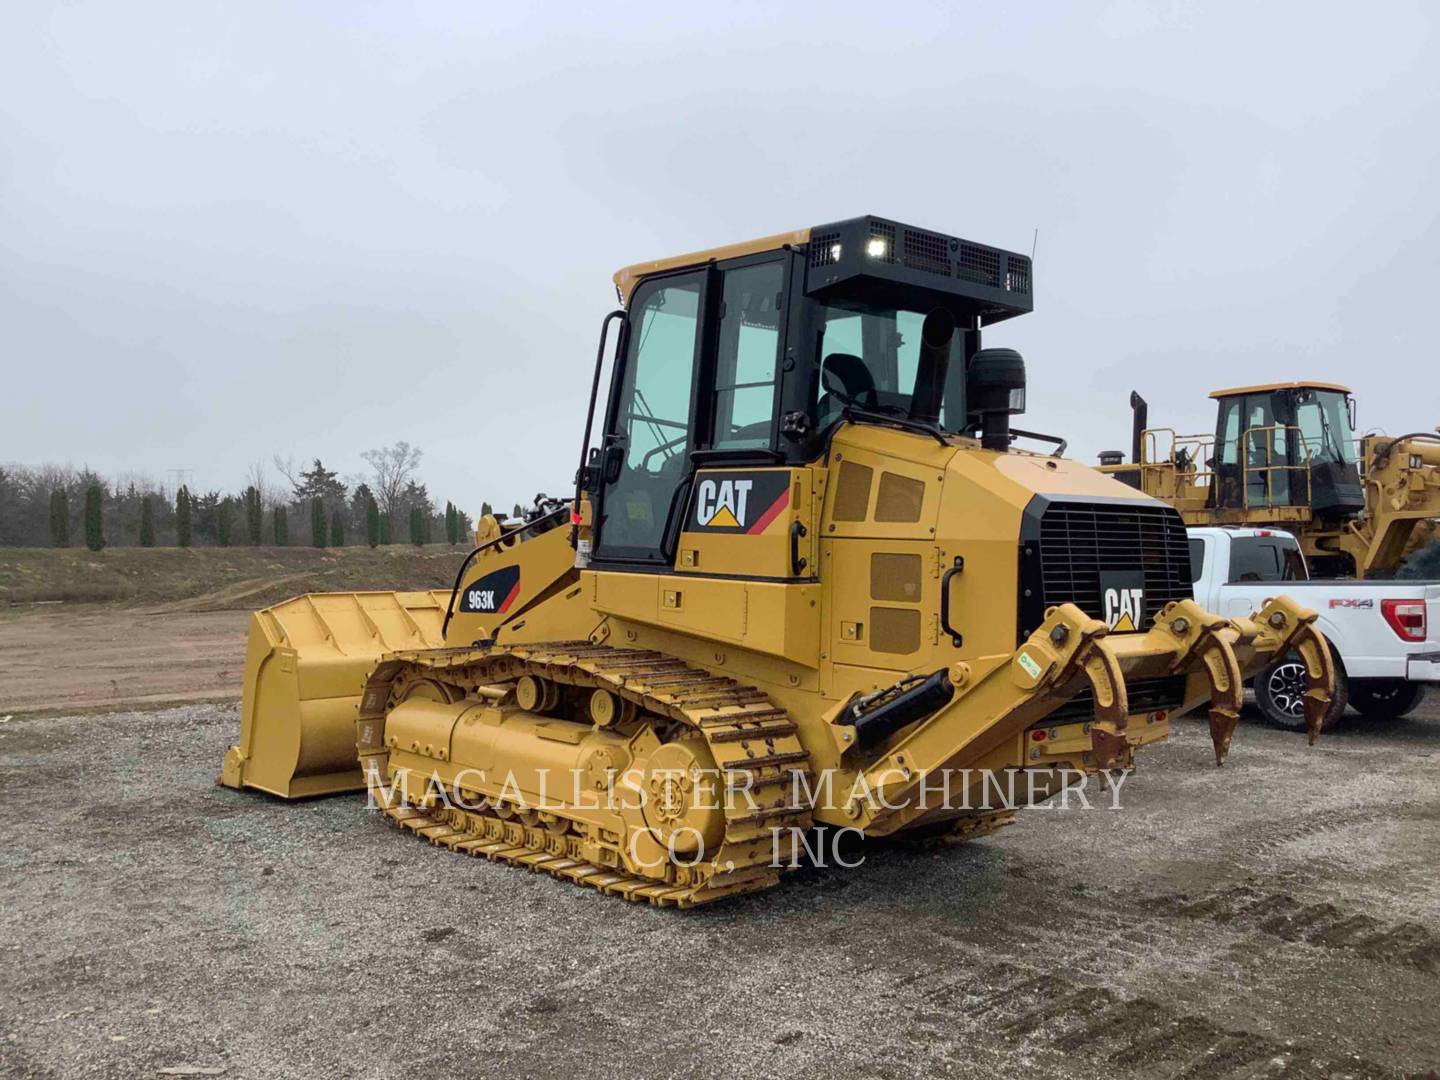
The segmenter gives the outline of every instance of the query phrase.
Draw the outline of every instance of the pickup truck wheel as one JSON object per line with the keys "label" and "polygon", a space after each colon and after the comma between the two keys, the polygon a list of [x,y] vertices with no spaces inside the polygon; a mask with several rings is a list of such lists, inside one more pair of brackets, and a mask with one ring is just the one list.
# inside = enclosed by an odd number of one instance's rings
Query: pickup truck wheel
{"label": "pickup truck wheel", "polygon": [[[1263,670],[1254,679],[1254,689],[1258,706],[1266,722],[1272,726],[1296,732],[1305,730],[1303,696],[1306,688],[1304,667],[1298,656],[1292,653]],[[1331,705],[1322,726],[1322,731],[1332,728],[1344,714],[1349,698],[1347,678],[1337,659],[1335,670],[1336,685]]]}
{"label": "pickup truck wheel", "polygon": [[1356,681],[1351,688],[1350,702],[1366,719],[1377,721],[1395,720],[1405,716],[1415,709],[1424,698],[1425,685],[1398,679],[1368,679]]}

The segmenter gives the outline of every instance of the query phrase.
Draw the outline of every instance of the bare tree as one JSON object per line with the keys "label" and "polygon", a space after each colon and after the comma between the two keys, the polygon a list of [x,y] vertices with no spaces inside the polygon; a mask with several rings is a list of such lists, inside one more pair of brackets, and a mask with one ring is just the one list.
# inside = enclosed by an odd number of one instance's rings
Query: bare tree
{"label": "bare tree", "polygon": [[250,464],[247,470],[247,478],[249,486],[253,487],[259,494],[261,505],[267,507],[274,505],[278,501],[276,497],[277,493],[272,489],[268,482],[265,465],[262,460],[256,460]]}
{"label": "bare tree", "polygon": [[365,451],[360,455],[372,468],[370,486],[380,507],[392,520],[398,520],[396,513],[402,510],[403,494],[415,476],[422,453],[420,449],[400,440],[392,446]]}
{"label": "bare tree", "polygon": [[273,457],[273,463],[276,469],[289,483],[294,491],[300,488],[300,482],[298,478],[300,469],[292,456],[283,458],[276,453]]}

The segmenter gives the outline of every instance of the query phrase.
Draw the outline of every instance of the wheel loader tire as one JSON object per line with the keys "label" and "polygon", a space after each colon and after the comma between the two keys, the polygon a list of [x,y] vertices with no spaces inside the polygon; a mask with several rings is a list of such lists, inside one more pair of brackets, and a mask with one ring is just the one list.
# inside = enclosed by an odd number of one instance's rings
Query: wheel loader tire
{"label": "wheel loader tire", "polygon": [[1414,710],[1425,697],[1425,684],[1396,679],[1367,679],[1355,681],[1350,688],[1350,702],[1367,721],[1388,721],[1402,718]]}
{"label": "wheel loader tire", "polygon": [[[1297,654],[1290,653],[1255,676],[1253,684],[1258,708],[1267,724],[1288,731],[1301,732],[1305,730],[1303,699],[1305,688],[1304,666]],[[1331,705],[1323,721],[1322,730],[1331,730],[1344,716],[1349,699],[1349,683],[1338,657],[1334,657],[1335,663],[1335,685]]]}

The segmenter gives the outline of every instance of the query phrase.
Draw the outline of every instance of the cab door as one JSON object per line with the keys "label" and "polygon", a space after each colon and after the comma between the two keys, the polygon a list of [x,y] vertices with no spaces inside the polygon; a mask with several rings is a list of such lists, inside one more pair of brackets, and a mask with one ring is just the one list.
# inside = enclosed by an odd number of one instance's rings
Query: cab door
{"label": "cab door", "polygon": [[706,271],[661,277],[641,284],[631,305],[629,341],[620,378],[613,392],[602,453],[595,559],[653,566],[665,565],[664,542],[667,523],[688,473],[692,440],[695,383],[700,360],[706,293]]}

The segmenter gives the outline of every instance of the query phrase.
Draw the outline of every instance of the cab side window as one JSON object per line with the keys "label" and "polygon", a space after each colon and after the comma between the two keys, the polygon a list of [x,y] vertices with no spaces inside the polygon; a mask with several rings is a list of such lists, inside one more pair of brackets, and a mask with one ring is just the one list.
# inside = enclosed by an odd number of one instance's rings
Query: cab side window
{"label": "cab side window", "polygon": [[777,368],[780,346],[785,264],[778,261],[732,269],[724,273],[716,359],[712,446],[717,449],[763,448],[770,446],[777,387]]}

